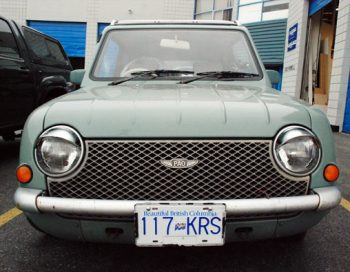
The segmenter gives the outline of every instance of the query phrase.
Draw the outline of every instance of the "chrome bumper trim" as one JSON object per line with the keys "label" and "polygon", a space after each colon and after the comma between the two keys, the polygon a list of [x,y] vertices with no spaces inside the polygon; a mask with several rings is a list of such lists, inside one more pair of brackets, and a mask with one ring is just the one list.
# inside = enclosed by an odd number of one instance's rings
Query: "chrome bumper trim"
{"label": "chrome bumper trim", "polygon": [[42,196],[43,191],[34,189],[22,188],[18,188],[15,194],[14,200],[17,207],[26,212],[59,213],[64,213],[82,215],[129,216],[134,214],[134,206],[139,203],[159,204],[160,203],[204,203],[208,204],[223,203],[226,205],[226,211],[227,215],[248,215],[255,214],[278,213],[325,210],[333,208],[337,206],[341,199],[341,194],[337,186],[327,187],[313,189],[313,194],[302,196],[253,199],[222,200],[206,201],[131,201],[80,199],[61,198],[55,197]]}
{"label": "chrome bumper trim", "polygon": [[14,201],[16,205],[16,207],[23,211],[27,212],[38,213],[40,212],[37,207],[36,202],[37,197],[41,195],[42,195],[42,190],[32,189],[28,188],[24,188],[18,187],[14,195]]}

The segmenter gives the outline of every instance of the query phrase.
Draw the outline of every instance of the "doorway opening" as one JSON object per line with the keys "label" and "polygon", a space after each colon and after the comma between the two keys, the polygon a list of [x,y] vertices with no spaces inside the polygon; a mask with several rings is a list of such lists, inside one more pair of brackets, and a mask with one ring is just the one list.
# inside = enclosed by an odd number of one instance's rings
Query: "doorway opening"
{"label": "doorway opening", "polygon": [[302,99],[326,112],[328,103],[333,60],[336,29],[338,2],[340,1],[333,1],[313,15],[309,17],[308,33],[304,66],[303,73],[301,95]]}

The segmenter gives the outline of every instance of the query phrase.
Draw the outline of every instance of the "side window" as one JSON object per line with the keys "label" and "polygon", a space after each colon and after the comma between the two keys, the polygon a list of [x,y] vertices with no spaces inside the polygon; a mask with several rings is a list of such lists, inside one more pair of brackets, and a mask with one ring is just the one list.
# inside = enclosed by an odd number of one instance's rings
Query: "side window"
{"label": "side window", "polygon": [[46,37],[28,29],[24,28],[23,31],[27,42],[33,54],[39,59],[38,61],[46,65],[67,65],[67,60],[62,51],[60,47],[57,43],[46,38]]}
{"label": "side window", "polygon": [[36,57],[43,58],[48,58],[50,55],[50,53],[47,45],[43,36],[37,34],[28,30],[24,29],[24,35],[26,39],[27,43],[32,51]]}
{"label": "side window", "polygon": [[13,58],[19,58],[19,55],[17,45],[15,39],[11,30],[8,24],[4,20],[0,19],[0,55],[1,55]]}
{"label": "side window", "polygon": [[56,43],[52,41],[48,40],[46,40],[48,48],[50,52],[50,57],[53,59],[57,61],[65,64],[66,63],[66,59],[62,52],[62,51],[59,45]]}

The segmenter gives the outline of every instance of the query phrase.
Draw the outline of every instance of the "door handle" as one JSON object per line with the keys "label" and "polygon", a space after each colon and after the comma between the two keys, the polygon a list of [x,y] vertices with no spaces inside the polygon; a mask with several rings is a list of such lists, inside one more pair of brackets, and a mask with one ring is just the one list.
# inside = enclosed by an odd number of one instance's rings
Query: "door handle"
{"label": "door handle", "polygon": [[23,66],[20,66],[19,68],[19,72],[22,73],[26,74],[30,72],[30,71],[27,67]]}

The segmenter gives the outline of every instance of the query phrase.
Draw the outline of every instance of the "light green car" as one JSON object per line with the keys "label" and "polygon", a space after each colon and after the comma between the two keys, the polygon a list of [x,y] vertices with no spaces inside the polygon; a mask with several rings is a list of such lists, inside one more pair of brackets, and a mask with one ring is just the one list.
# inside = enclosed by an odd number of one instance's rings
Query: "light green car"
{"label": "light green car", "polygon": [[279,82],[276,72],[265,70],[246,28],[235,22],[212,21],[115,21],[104,32],[91,66],[87,71],[77,70],[71,73],[71,81],[82,86],[80,90],[48,102],[33,112],[28,119],[22,136],[20,160],[17,175],[20,185],[15,194],[15,202],[35,228],[51,235],[67,239],[98,242],[129,243],[144,246],[182,245],[189,246],[222,245],[227,242],[291,236],[302,238],[307,230],[319,222],[330,210],[338,205],[341,195],[334,183],[338,176],[331,127],[325,115],[312,107],[271,88],[271,83]]}

